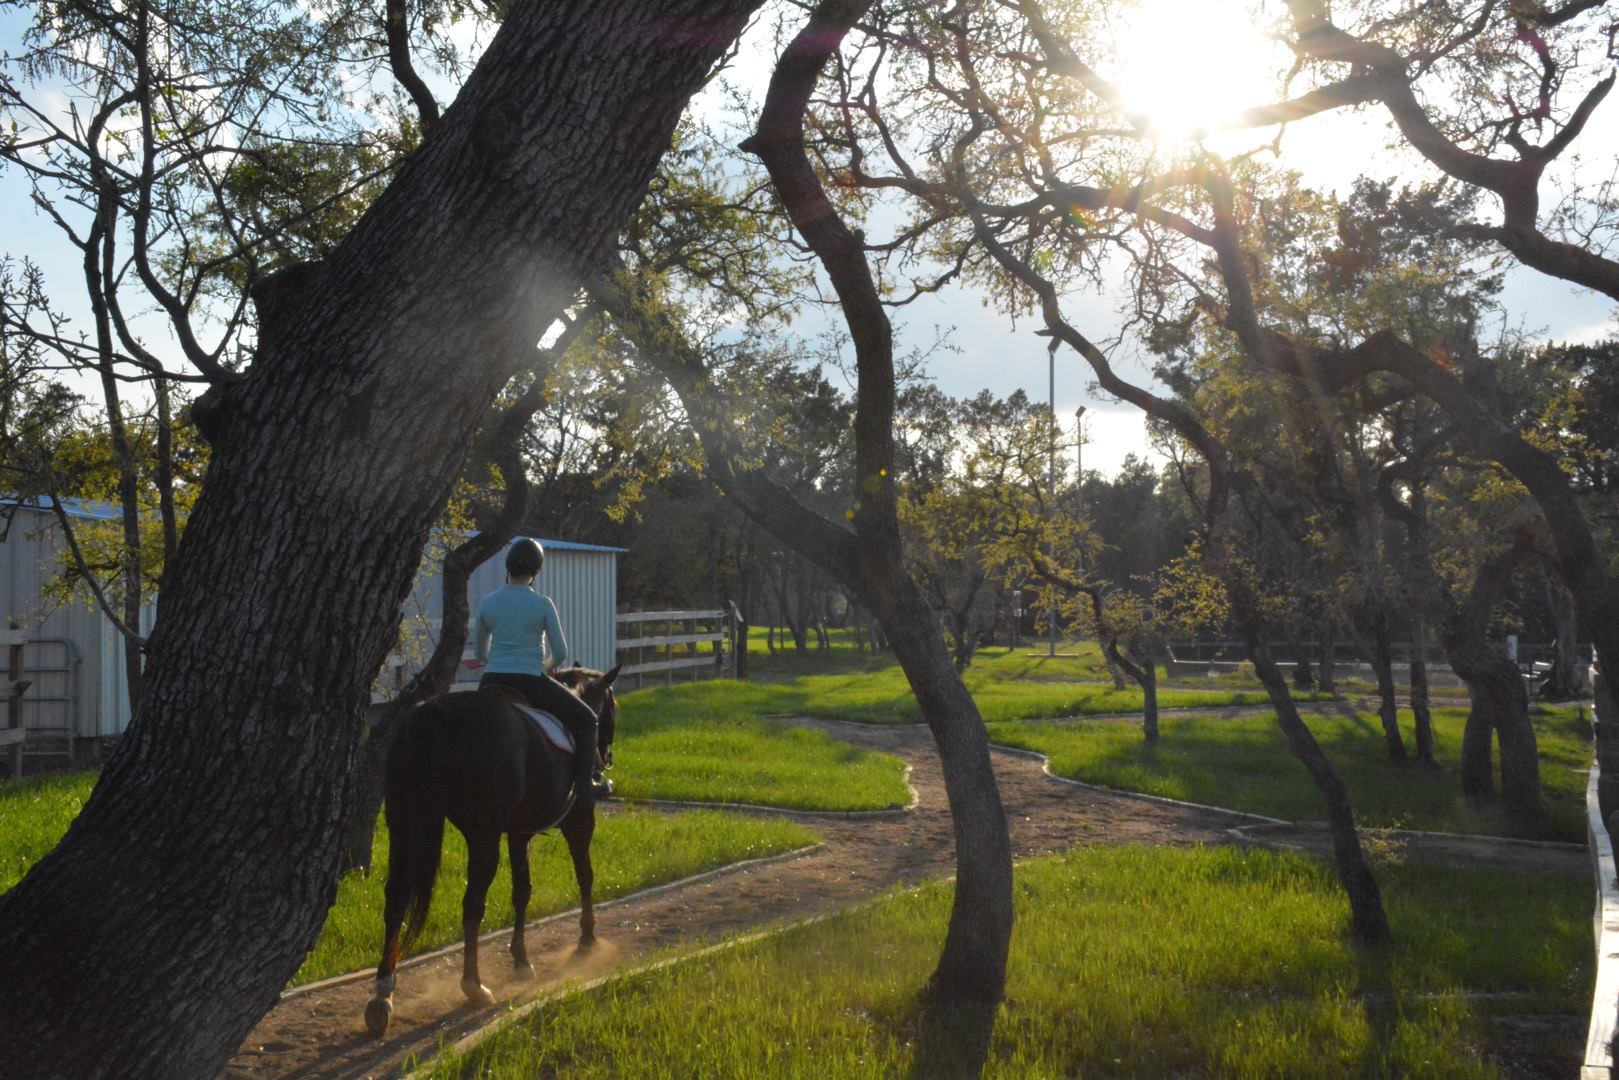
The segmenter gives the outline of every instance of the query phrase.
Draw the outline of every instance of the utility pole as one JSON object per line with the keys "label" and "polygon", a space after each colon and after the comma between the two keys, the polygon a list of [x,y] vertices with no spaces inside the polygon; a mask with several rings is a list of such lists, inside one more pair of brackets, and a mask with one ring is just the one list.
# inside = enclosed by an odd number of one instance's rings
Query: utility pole
{"label": "utility pole", "polygon": [[[1056,453],[1057,427],[1055,415],[1054,371],[1057,339],[1053,336],[1048,352],[1048,406],[1049,422],[1048,461],[1048,498],[1047,517],[1049,523],[1056,510]],[[1048,607],[1048,657],[1054,658],[1056,654],[1057,628],[1056,608],[1054,599]]]}
{"label": "utility pole", "polygon": [[1083,447],[1085,440],[1083,417],[1086,411],[1086,406],[1080,405],[1076,410],[1076,468],[1077,472],[1076,491],[1077,514],[1079,520],[1083,523],[1084,513],[1084,500]]}

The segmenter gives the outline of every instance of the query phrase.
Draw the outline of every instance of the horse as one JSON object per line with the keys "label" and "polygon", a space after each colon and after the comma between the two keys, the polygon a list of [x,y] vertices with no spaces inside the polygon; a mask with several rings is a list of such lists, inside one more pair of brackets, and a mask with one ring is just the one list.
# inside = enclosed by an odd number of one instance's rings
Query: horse
{"label": "horse", "polygon": [[[558,826],[569,848],[580,892],[580,948],[594,944],[593,875],[589,849],[595,826],[595,813],[576,804],[572,792],[573,764],[532,718],[516,708],[528,702],[511,687],[493,686],[471,693],[448,694],[423,702],[406,717],[389,750],[384,772],[385,814],[389,830],[389,865],[384,904],[384,946],[364,1019],[373,1036],[385,1034],[391,1017],[396,965],[426,920],[439,862],[446,819],[464,835],[468,850],[467,884],[462,903],[464,947],[461,988],[471,1005],[488,1007],[495,1000],[478,975],[478,939],[488,890],[498,868],[500,836],[505,834],[511,867],[514,926],[510,950],[518,974],[533,977],[524,942],[526,911],[531,892],[527,844],[534,834]],[[595,711],[598,718],[596,754],[598,769],[611,767],[617,705],[611,689],[620,667],[604,673],[579,667],[557,670],[556,676]]]}

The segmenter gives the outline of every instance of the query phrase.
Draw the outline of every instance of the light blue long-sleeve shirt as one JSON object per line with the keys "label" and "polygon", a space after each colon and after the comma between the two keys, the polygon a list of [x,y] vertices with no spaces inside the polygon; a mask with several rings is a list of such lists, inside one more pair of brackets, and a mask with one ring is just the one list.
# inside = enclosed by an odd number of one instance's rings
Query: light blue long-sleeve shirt
{"label": "light blue long-sleeve shirt", "polygon": [[530,585],[509,584],[486,596],[480,605],[477,618],[476,657],[485,662],[490,672],[542,675],[546,674],[546,657],[552,665],[559,665],[567,654],[567,646],[555,605],[549,597],[536,593]]}

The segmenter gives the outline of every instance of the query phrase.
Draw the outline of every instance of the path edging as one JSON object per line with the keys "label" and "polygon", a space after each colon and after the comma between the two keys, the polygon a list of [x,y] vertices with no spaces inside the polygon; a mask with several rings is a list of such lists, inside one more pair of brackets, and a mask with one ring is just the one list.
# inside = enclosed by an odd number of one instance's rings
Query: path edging
{"label": "path edging", "polygon": [[[593,905],[596,911],[647,898],[733,872],[790,860],[823,848],[824,842],[817,842],[773,855],[728,864],[607,900]],[[282,991],[278,1000],[287,1001],[323,990],[339,987],[375,977],[376,970],[373,966]],[[426,953],[418,954],[398,963],[396,970],[412,968],[458,952],[463,948],[463,942],[457,941]],[[582,908],[577,906],[524,923],[527,930],[535,930],[550,923],[578,915]],[[478,940],[480,947],[512,932],[510,926],[481,934]]]}

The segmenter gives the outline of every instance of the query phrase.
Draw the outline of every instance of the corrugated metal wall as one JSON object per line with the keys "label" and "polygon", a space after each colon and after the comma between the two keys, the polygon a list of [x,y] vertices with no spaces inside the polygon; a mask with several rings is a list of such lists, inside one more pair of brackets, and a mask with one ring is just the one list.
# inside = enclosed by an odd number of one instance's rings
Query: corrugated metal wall
{"label": "corrugated metal wall", "polygon": [[[618,550],[563,544],[542,539],[547,559],[536,583],[537,591],[554,599],[569,646],[568,661],[603,670],[612,666],[616,657],[616,599]],[[414,613],[429,628],[430,644],[437,641],[437,627],[442,608],[437,567],[424,565],[411,599],[407,601],[405,614],[408,621]],[[474,570],[469,583],[469,609],[474,617],[482,598],[505,585],[504,550]],[[461,681],[475,681],[478,676],[463,669]],[[471,655],[472,638],[470,626],[467,655]]]}
{"label": "corrugated metal wall", "polygon": [[118,733],[128,722],[127,702],[106,699],[105,666],[122,672],[117,634],[98,609],[78,600],[60,608],[50,605],[42,598],[44,582],[61,569],[60,553],[66,544],[53,514],[35,508],[15,508],[6,541],[0,545],[0,617],[16,620],[29,636],[24,652],[25,676],[33,682],[24,697],[25,726],[49,737],[40,747],[62,739]]}
{"label": "corrugated metal wall", "polygon": [[[616,653],[616,553],[547,547],[545,564],[535,583],[536,591],[553,598],[569,648],[568,664],[575,662],[604,671],[613,664]],[[469,584],[470,607],[474,614],[483,597],[505,585],[504,553],[478,567]]]}

